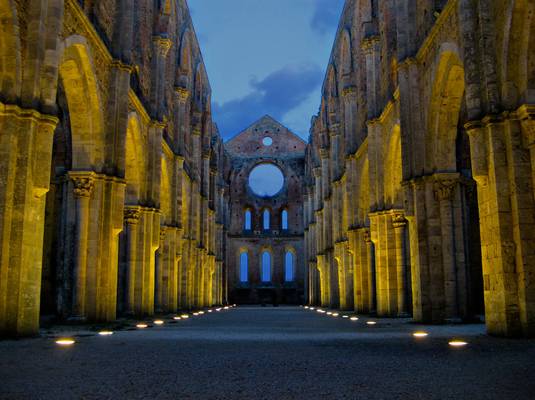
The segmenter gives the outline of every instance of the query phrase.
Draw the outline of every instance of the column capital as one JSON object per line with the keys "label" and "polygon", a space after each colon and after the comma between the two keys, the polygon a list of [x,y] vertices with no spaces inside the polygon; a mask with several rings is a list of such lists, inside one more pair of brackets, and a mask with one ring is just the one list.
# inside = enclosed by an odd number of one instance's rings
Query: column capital
{"label": "column capital", "polygon": [[172,45],[172,41],[169,38],[161,36],[154,36],[153,38],[153,42],[158,52],[161,56],[166,57]]}
{"label": "column capital", "polygon": [[453,196],[455,188],[459,182],[459,177],[450,177],[448,178],[438,178],[434,186],[435,194],[436,198],[440,201],[445,200],[451,200]]}
{"label": "column capital", "polygon": [[350,100],[355,98],[357,94],[357,90],[356,86],[352,85],[349,85],[344,88],[342,92],[342,97],[343,95],[344,99]]}
{"label": "column capital", "polygon": [[181,86],[175,86],[174,90],[177,95],[178,99],[180,103],[185,104],[189,98],[190,96],[190,91],[188,88]]}
{"label": "column capital", "polygon": [[369,229],[365,229],[363,230],[364,238],[365,243],[370,244],[372,243],[371,233]]}
{"label": "column capital", "polygon": [[73,183],[73,190],[75,198],[90,198],[91,194],[94,187],[94,178],[93,173],[69,173],[69,177]]}
{"label": "column capital", "polygon": [[319,151],[320,158],[323,160],[325,160],[329,158],[329,149],[327,148],[320,148]]}
{"label": "column capital", "polygon": [[124,219],[127,224],[133,225],[138,224],[141,215],[140,208],[138,207],[125,207],[124,210]]}
{"label": "column capital", "polygon": [[380,40],[379,36],[375,35],[371,36],[369,36],[363,39],[361,43],[361,48],[364,52],[367,55],[371,54],[375,48],[380,42]]}
{"label": "column capital", "polygon": [[394,228],[404,228],[407,224],[407,220],[405,217],[404,213],[394,213],[392,216],[392,221]]}

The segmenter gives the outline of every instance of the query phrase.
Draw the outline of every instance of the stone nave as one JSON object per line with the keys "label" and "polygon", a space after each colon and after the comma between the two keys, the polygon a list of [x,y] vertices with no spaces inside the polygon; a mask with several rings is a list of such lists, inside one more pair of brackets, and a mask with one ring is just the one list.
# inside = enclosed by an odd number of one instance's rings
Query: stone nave
{"label": "stone nave", "polygon": [[[126,0],[0,0],[0,331],[7,336],[36,335],[41,317],[54,316],[59,320],[110,321],[125,315],[136,317],[196,309],[244,298],[257,302],[260,288],[295,302],[392,317],[407,316],[424,323],[471,321],[484,315],[488,333],[500,336],[535,336],[535,68],[535,4],[529,0],[346,0],[328,67],[319,114],[313,118],[308,144],[303,142],[275,121],[260,120],[261,129],[250,132],[247,149],[235,149],[238,138],[224,144],[211,117],[211,89],[185,0]],[[272,196],[251,197],[246,176],[258,164],[272,164],[284,172],[283,188]],[[289,148],[282,154],[265,150],[279,141]],[[245,166],[240,177],[235,165]]]}

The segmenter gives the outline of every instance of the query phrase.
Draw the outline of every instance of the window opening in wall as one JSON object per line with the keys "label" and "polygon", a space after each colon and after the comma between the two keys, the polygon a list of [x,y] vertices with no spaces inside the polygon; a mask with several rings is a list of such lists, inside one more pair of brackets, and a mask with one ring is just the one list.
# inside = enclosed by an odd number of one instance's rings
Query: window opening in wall
{"label": "window opening in wall", "polygon": [[245,230],[252,230],[252,214],[250,210],[248,208],[245,212],[245,216],[244,227]]}
{"label": "window opening in wall", "polygon": [[263,229],[265,230],[269,230],[270,228],[270,211],[266,209],[265,209],[263,213]]}
{"label": "window opening in wall", "polygon": [[291,251],[287,251],[285,255],[285,282],[293,282],[294,280],[294,256],[292,252]]}
{"label": "window opening in wall", "polygon": [[248,281],[248,253],[244,250],[240,255],[240,282],[245,283],[249,282]]}
{"label": "window opening in wall", "polygon": [[262,282],[271,282],[271,255],[268,251],[264,251],[262,254],[262,267],[261,274]]}
{"label": "window opening in wall", "polygon": [[264,137],[262,141],[263,145],[267,147],[271,146],[273,143],[273,139],[270,137]]}
{"label": "window opening in wall", "polygon": [[288,211],[283,209],[281,218],[282,222],[281,226],[282,230],[288,230]]}
{"label": "window opening in wall", "polygon": [[273,164],[269,163],[262,163],[254,167],[249,176],[248,183],[254,194],[260,197],[272,197],[278,194],[282,189],[284,185],[284,176],[281,170]]}

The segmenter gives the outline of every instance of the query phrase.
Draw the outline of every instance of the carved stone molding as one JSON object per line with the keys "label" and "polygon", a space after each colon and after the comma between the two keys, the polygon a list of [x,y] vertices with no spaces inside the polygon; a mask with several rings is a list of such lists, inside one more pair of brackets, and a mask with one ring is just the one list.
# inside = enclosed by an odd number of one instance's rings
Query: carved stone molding
{"label": "carved stone molding", "polygon": [[92,177],[88,176],[83,177],[79,176],[73,176],[71,178],[73,182],[74,187],[73,191],[76,198],[89,198],[94,187],[94,182]]}
{"label": "carved stone molding", "polygon": [[436,182],[434,187],[436,199],[440,201],[447,200],[451,200],[454,194],[454,190],[457,185],[458,180],[454,179],[449,179],[445,180],[440,180]]}
{"label": "carved stone molding", "polygon": [[168,38],[157,36],[153,37],[153,42],[158,51],[161,56],[166,57],[172,45],[172,41]]}
{"label": "carved stone molding", "polygon": [[179,86],[175,86],[175,92],[177,95],[180,103],[185,104],[189,98],[190,96],[190,90],[185,87]]}
{"label": "carved stone molding", "polygon": [[347,100],[355,98],[357,94],[357,90],[356,86],[351,85],[346,87],[345,87],[342,92],[343,97],[349,99]]}
{"label": "carved stone molding", "polygon": [[365,229],[363,233],[364,233],[364,241],[368,244],[372,244],[371,233],[369,229]]}
{"label": "carved stone molding", "polygon": [[370,36],[362,40],[361,44],[361,48],[365,54],[371,54],[378,44],[379,46],[380,40],[379,36]]}
{"label": "carved stone molding", "polygon": [[126,207],[124,210],[124,219],[127,224],[129,224],[133,225],[138,223],[141,215],[140,209],[136,207]]}
{"label": "carved stone molding", "polygon": [[402,213],[397,213],[392,215],[392,221],[394,228],[404,228],[407,224],[407,219],[406,219],[404,214]]}

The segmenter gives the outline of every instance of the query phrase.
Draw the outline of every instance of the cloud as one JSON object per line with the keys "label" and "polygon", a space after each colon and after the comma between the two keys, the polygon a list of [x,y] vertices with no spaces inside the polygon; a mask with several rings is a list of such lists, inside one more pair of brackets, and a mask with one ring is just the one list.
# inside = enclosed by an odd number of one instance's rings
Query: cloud
{"label": "cloud", "polygon": [[316,65],[288,65],[270,74],[261,80],[252,77],[249,83],[253,91],[246,96],[226,102],[222,105],[215,103],[213,109],[214,118],[223,137],[228,138],[238,133],[265,114],[270,114],[274,119],[282,120],[287,113],[301,105],[315,89],[319,87],[323,79],[323,71]]}
{"label": "cloud", "polygon": [[316,0],[316,7],[311,22],[311,26],[313,30],[323,35],[331,32],[335,30],[338,24],[343,6],[345,0]]}

